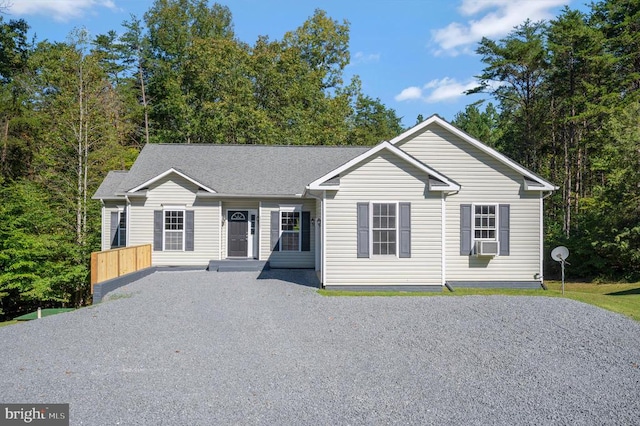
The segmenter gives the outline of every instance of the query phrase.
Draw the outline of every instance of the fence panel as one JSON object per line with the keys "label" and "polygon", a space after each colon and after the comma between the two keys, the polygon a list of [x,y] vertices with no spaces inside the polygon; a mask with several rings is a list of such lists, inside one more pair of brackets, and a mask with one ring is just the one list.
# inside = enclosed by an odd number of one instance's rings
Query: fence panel
{"label": "fence panel", "polygon": [[91,291],[93,295],[93,288],[95,284],[146,268],[151,267],[151,244],[128,247],[98,252],[91,253]]}

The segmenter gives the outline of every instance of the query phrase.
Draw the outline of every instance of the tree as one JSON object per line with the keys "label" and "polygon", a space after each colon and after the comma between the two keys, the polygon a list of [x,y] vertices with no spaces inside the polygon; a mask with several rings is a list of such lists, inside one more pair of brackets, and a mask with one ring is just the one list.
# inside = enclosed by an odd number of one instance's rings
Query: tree
{"label": "tree", "polygon": [[[562,14],[550,24],[548,32],[550,59],[550,69],[547,86],[550,97],[550,109],[547,120],[551,125],[549,169],[552,178],[562,184],[562,211],[563,231],[567,236],[571,233],[573,215],[578,213],[581,198],[589,195],[589,162],[590,144],[598,145],[594,138],[608,113],[611,98],[606,89],[607,84],[604,80],[608,78],[603,71],[609,67],[610,59],[603,51],[603,40],[600,33],[588,25],[586,16],[580,12],[565,8]],[[561,158],[562,162],[555,164]]]}
{"label": "tree", "polygon": [[497,42],[483,38],[476,52],[480,55],[486,66],[479,78],[481,85],[467,93],[487,92],[499,100],[503,116],[512,122],[504,135],[503,149],[511,157],[528,167],[539,169],[540,159],[538,155],[540,141],[544,140],[544,114],[546,110],[544,82],[548,71],[548,57],[545,42],[546,25],[542,22],[534,23],[528,21],[517,27],[505,38]]}
{"label": "tree", "polygon": [[73,303],[80,305],[87,296],[86,276],[89,256],[93,243],[92,220],[97,220],[97,205],[89,199],[105,170],[116,168],[124,162],[123,157],[126,153],[118,143],[118,133],[121,104],[100,63],[101,56],[89,53],[86,30],[76,30],[70,37],[67,43],[40,43],[32,57],[32,64],[39,72],[34,75],[32,96],[39,106],[39,115],[48,128],[39,147],[36,159],[39,170],[38,180],[51,195],[50,206],[60,214],[73,232],[68,234],[77,250],[72,253],[75,265],[85,270],[85,279],[75,283]]}
{"label": "tree", "polygon": [[194,89],[191,85],[194,76],[188,76],[185,66],[193,57],[199,54],[193,50],[202,48],[203,44],[217,40],[233,40],[234,36],[231,19],[231,13],[227,7],[215,4],[209,8],[205,0],[156,0],[153,6],[144,16],[148,32],[149,66],[147,70],[149,74],[149,94],[154,100],[150,114],[151,118],[157,125],[155,133],[156,140],[164,142],[184,142],[189,143],[207,140],[210,136],[197,132],[205,126],[198,122],[197,106],[193,104]]}
{"label": "tree", "polygon": [[50,207],[50,202],[43,187],[26,180],[18,180],[5,185],[0,185],[0,197],[3,201],[0,205],[0,317],[11,318],[25,312],[29,308],[66,305],[73,301],[77,283],[82,281],[86,275],[86,271],[82,266],[70,261],[77,247],[70,243],[65,236],[65,226],[64,217]]}
{"label": "tree", "polygon": [[608,78],[618,89],[618,94],[624,97],[629,97],[633,100],[637,100],[640,89],[640,0],[604,0],[593,4],[590,24],[604,35],[606,51],[616,59],[614,67],[609,69],[611,73]]}
{"label": "tree", "polygon": [[0,17],[0,138],[2,145],[0,149],[0,175],[9,178],[17,177],[25,173],[29,166],[30,156],[26,145],[28,141],[26,137],[20,138],[16,135],[24,134],[20,131],[29,126],[28,120],[24,120],[24,112],[26,108],[25,91],[21,84],[21,79],[27,69],[27,63],[31,48],[27,40],[28,24],[23,20],[12,20],[7,23],[3,22],[2,16]]}
{"label": "tree", "polygon": [[336,88],[342,85],[342,72],[350,60],[349,47],[349,22],[345,20],[341,24],[327,16],[326,12],[320,9],[316,9],[313,16],[306,21],[296,30],[285,34],[283,41],[286,48],[292,48],[298,50],[301,58],[316,73],[321,82],[321,90]]}
{"label": "tree", "polygon": [[464,111],[457,113],[451,123],[472,136],[492,147],[496,147],[501,138],[500,121],[499,113],[490,101],[482,112],[478,106],[484,101],[479,101],[466,107]]}
{"label": "tree", "polygon": [[131,86],[133,87],[132,93],[139,94],[139,105],[141,105],[144,125],[144,139],[145,143],[149,143],[150,139],[149,122],[149,101],[147,97],[146,80],[147,73],[146,68],[148,60],[148,39],[144,36],[142,24],[140,20],[132,15],[129,21],[124,21],[122,25],[126,28],[127,31],[121,36],[120,52],[123,62],[133,73],[136,76],[135,81]]}
{"label": "tree", "polygon": [[351,93],[353,113],[349,119],[350,129],[348,140],[348,144],[353,145],[374,145],[384,140],[388,140],[402,133],[403,129],[400,123],[400,119],[396,114],[394,110],[386,108],[378,98],[374,99],[362,93],[360,79],[355,76],[350,86],[347,90]]}

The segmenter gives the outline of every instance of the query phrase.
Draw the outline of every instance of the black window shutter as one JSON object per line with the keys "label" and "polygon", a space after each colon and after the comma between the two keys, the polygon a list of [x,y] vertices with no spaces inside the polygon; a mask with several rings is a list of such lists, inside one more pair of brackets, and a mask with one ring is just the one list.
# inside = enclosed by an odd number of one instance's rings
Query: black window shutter
{"label": "black window shutter", "polygon": [[119,212],[115,211],[116,212],[111,212],[110,217],[111,222],[110,223],[111,248],[118,247],[119,245],[118,237],[119,217]]}
{"label": "black window shutter", "polygon": [[279,211],[272,211],[271,214],[270,237],[270,244],[273,251],[279,251],[279,245],[280,223],[280,215]]}
{"label": "black window shutter", "polygon": [[499,256],[508,256],[510,253],[510,204],[499,204]]}
{"label": "black window shutter", "polygon": [[411,203],[403,202],[399,204],[399,229],[400,233],[399,258],[411,258]]}
{"label": "black window shutter", "polygon": [[302,212],[302,235],[301,233],[302,240],[301,245],[302,247],[302,251],[310,251],[310,212]]}
{"label": "black window shutter", "polygon": [[184,212],[186,216],[185,219],[185,251],[194,251],[194,210],[188,210]]}
{"label": "black window shutter", "polygon": [[163,215],[163,210],[155,210],[154,213],[154,223],[153,246],[154,244],[153,251],[163,251],[163,228],[164,224]]}
{"label": "black window shutter", "polygon": [[357,203],[357,258],[369,258],[369,203]]}
{"label": "black window shutter", "polygon": [[460,204],[460,254],[463,255],[468,256],[472,254],[472,204]]}

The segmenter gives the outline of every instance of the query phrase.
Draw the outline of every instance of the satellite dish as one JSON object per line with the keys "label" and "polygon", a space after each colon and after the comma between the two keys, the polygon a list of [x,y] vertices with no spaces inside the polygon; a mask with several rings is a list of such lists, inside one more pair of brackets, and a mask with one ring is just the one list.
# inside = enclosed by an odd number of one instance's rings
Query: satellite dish
{"label": "satellite dish", "polygon": [[552,259],[559,262],[564,262],[569,256],[569,251],[566,247],[562,246],[558,246],[552,250],[551,255]]}

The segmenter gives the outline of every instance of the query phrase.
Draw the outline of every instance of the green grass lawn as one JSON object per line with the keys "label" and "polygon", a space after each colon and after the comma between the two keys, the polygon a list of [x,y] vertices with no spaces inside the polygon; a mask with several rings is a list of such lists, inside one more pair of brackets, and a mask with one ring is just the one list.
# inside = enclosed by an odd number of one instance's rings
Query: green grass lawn
{"label": "green grass lawn", "polygon": [[497,295],[530,296],[563,297],[594,305],[605,309],[625,315],[640,322],[640,283],[627,284],[611,283],[604,284],[582,283],[565,283],[565,294],[562,296],[561,281],[545,281],[548,290],[538,289],[533,290],[517,289],[456,289],[453,293],[445,289],[441,292],[394,292],[390,291],[376,292],[364,292],[325,290],[317,290],[320,294],[328,296],[440,296],[453,297],[471,295]]}

